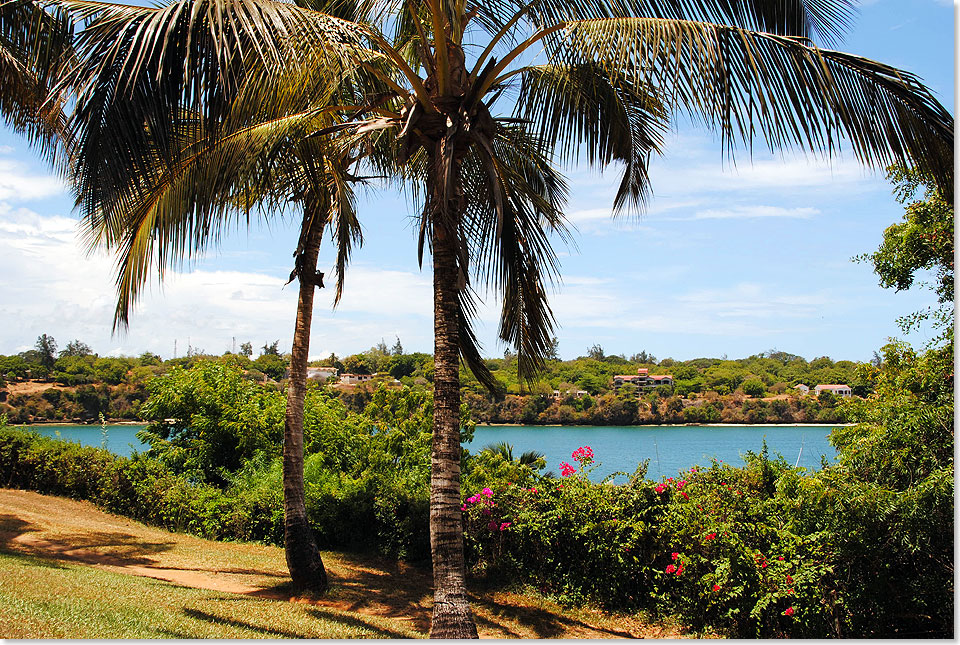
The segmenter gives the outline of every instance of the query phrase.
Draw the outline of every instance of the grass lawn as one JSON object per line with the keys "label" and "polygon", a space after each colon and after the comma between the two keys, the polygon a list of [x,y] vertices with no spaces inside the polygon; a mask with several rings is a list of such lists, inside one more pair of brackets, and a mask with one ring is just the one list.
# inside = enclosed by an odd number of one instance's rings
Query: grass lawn
{"label": "grass lawn", "polygon": [[[129,519],[104,513],[89,503],[18,490],[0,489],[0,638],[414,638],[427,636],[433,599],[429,571],[372,556],[326,552],[322,555],[332,587],[323,597],[298,595],[289,588],[283,549],[255,544],[216,542],[154,528]],[[552,638],[683,637],[685,632],[676,626],[647,622],[642,616],[612,614],[589,608],[568,609],[535,594],[516,593],[473,583],[471,598],[480,638]]]}
{"label": "grass lawn", "polygon": [[61,563],[23,554],[0,553],[0,634],[4,638],[246,638],[360,638],[371,637],[404,638],[421,635],[397,619],[365,616],[342,610],[179,586],[165,581],[113,572],[79,564]]}

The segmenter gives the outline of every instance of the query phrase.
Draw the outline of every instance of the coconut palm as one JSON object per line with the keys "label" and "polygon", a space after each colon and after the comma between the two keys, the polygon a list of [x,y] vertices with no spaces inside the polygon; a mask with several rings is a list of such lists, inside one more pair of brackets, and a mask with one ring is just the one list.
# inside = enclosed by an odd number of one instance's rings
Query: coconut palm
{"label": "coconut palm", "polygon": [[774,150],[797,148],[830,158],[846,149],[867,165],[911,164],[930,172],[945,193],[952,194],[952,118],[914,75],[876,62],[818,46],[837,43],[853,13],[845,0],[514,0],[372,0],[361,15],[378,17],[378,22],[346,24],[322,13],[266,1],[198,0],[142,18],[139,8],[112,8],[85,34],[123,54],[128,64],[116,70],[114,85],[137,98],[161,96],[170,82],[197,89],[128,124],[163,129],[185,104],[213,120],[222,109],[221,87],[230,87],[250,59],[274,73],[316,62],[338,73],[346,58],[388,87],[342,109],[358,132],[388,131],[397,143],[395,161],[382,164],[419,188],[415,194],[421,204],[419,255],[433,255],[435,336],[434,417],[430,527],[435,587],[432,636],[476,637],[465,588],[459,484],[459,362],[462,358],[484,384],[492,385],[470,324],[475,305],[474,282],[495,292],[503,304],[498,336],[518,349],[523,374],[534,375],[549,350],[554,321],[545,290],[558,271],[550,237],[563,233],[564,182],[556,167],[584,160],[599,167],[617,166],[623,176],[612,205],[615,211],[640,211],[649,192],[648,158],[662,152],[663,133],[677,113],[716,130],[729,154],[759,142]]}
{"label": "coconut palm", "polygon": [[[331,82],[323,73],[330,65],[317,63],[290,70],[283,78],[265,75],[254,60],[220,60],[233,76],[212,84],[185,87],[172,80],[162,96],[136,95],[135,100],[115,100],[124,90],[116,82],[129,59],[115,48],[121,35],[92,39],[91,31],[115,27],[118,16],[105,6],[85,6],[79,16],[93,25],[80,34],[83,61],[70,75],[82,88],[69,126],[78,139],[74,183],[89,247],[110,249],[117,257],[117,302],[114,328],[128,326],[131,312],[155,264],[161,280],[166,269],[197,256],[231,227],[249,225],[253,216],[267,220],[299,213],[300,235],[289,280],[300,284],[288,384],[283,447],[284,523],[285,555],[294,584],[323,592],[328,580],[305,512],[303,470],[303,426],[306,372],[315,289],[324,285],[317,268],[319,249],[324,232],[329,231],[337,249],[335,304],[342,294],[345,269],[353,246],[361,241],[352,187],[361,179],[350,173],[370,143],[360,136],[341,134],[335,138],[315,136],[325,129],[336,135],[337,113],[326,109],[334,98],[339,105],[348,97],[350,85],[343,76]],[[206,92],[205,100],[218,104],[215,116],[179,102],[189,92]],[[134,12],[141,23],[164,18],[175,25],[179,6],[165,16],[163,9]],[[148,127],[125,127],[144,122]]]}

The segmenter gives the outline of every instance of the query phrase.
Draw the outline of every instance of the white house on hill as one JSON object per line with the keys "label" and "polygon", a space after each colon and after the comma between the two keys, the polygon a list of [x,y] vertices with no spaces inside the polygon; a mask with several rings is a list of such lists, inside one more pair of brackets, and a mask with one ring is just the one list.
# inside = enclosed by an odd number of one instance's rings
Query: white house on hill
{"label": "white house on hill", "polygon": [[370,381],[374,378],[375,375],[345,373],[341,375],[340,384],[345,385],[354,385]]}
{"label": "white house on hill", "polygon": [[636,375],[614,375],[613,380],[614,388],[618,388],[627,382],[637,386],[641,390],[652,388],[661,385],[673,385],[674,380],[672,375],[650,375],[648,368],[638,368]]}
{"label": "white house on hill", "polygon": [[337,368],[333,367],[307,367],[307,378],[320,381],[322,382],[337,376],[339,372]]}
{"label": "white house on hill", "polygon": [[809,387],[802,383],[795,386],[794,387],[801,395],[805,396],[809,394]]}
{"label": "white house on hill", "polygon": [[827,391],[833,393],[834,395],[844,397],[844,398],[852,396],[852,390],[847,384],[819,384],[814,389],[815,393],[818,394],[823,391]]}

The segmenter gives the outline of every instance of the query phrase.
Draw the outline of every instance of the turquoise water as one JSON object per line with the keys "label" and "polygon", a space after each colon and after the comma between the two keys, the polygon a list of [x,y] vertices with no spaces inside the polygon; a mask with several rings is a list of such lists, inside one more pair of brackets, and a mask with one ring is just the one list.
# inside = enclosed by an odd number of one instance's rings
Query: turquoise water
{"label": "turquoise water", "polygon": [[[790,465],[796,463],[809,469],[819,469],[822,454],[833,460],[837,454],[827,440],[831,427],[721,426],[644,427],[586,426],[554,427],[520,426],[477,426],[472,444],[467,446],[474,454],[489,444],[503,441],[513,445],[515,457],[528,450],[536,450],[546,455],[547,469],[559,473],[561,460],[575,465],[570,454],[581,446],[591,446],[598,466],[591,478],[597,480],[617,471],[632,473],[640,461],[650,459],[647,475],[650,479],[672,476],[695,465],[710,466],[712,457],[734,466],[743,466],[741,455],[749,451],[759,452],[765,438],[771,455],[781,453]],[[102,446],[104,437],[100,425],[35,425],[28,427],[41,434],[96,447]],[[147,448],[135,436],[144,425],[113,425],[107,427],[106,448],[116,454],[128,456],[135,450],[143,451]]]}
{"label": "turquoise water", "polygon": [[136,435],[146,425],[107,425],[106,430],[106,438],[100,425],[60,425],[34,424],[23,428],[42,435],[78,443],[85,446],[105,447],[116,455],[130,456],[134,450],[145,452],[148,447],[140,442]]}
{"label": "turquoise water", "polygon": [[798,464],[809,469],[819,469],[822,455],[833,461],[837,451],[827,442],[831,427],[791,426],[685,426],[675,427],[653,426],[580,426],[558,427],[516,426],[477,426],[470,449],[474,453],[489,444],[503,441],[512,445],[515,457],[528,450],[535,450],[545,455],[548,469],[560,474],[560,462],[565,461],[576,467],[571,455],[580,446],[591,446],[598,465],[590,477],[595,481],[620,470],[631,474],[642,460],[650,459],[646,477],[653,479],[672,476],[695,465],[709,466],[713,458],[733,466],[743,466],[742,455],[749,451],[760,453],[765,438],[771,458],[780,452],[790,465]]}

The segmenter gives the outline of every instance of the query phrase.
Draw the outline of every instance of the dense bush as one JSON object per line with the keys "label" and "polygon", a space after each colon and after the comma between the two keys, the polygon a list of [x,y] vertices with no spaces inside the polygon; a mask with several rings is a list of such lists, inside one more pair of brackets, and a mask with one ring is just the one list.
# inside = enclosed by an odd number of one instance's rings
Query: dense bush
{"label": "dense bush", "polygon": [[476,573],[532,583],[569,601],[590,600],[621,609],[644,607],[737,637],[953,636],[953,424],[952,347],[919,354],[895,344],[884,349],[884,363],[868,376],[878,384],[870,399],[845,403],[858,425],[834,430],[831,439],[838,449],[839,463],[813,473],[791,467],[781,458],[750,454],[743,469],[715,463],[660,482],[646,481],[642,467],[625,486],[612,486],[587,479],[593,454],[585,447],[571,455],[582,466],[561,465],[561,480],[540,476],[530,468],[523,474],[489,466],[479,471],[505,473],[507,481],[468,476],[464,512],[470,558]]}

